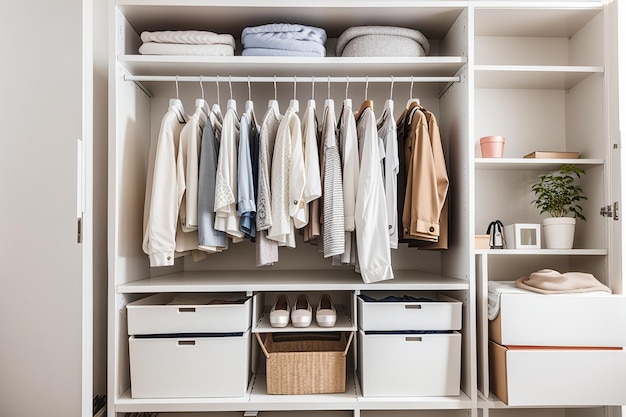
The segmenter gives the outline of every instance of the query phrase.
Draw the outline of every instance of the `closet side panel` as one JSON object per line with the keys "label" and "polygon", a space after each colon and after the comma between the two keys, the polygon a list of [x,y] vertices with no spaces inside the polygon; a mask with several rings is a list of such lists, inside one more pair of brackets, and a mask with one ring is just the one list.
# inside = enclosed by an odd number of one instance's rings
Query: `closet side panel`
{"label": "closet side panel", "polygon": [[90,320],[91,299],[85,296],[90,290],[90,277],[82,275],[90,268],[91,232],[86,226],[83,230],[83,243],[77,243],[77,216],[84,210],[87,224],[91,224],[91,214],[86,211],[90,204],[83,204],[91,190],[88,179],[79,170],[81,164],[87,173],[90,168],[88,154],[91,147],[90,127],[85,121],[91,107],[90,90],[83,90],[84,84],[88,83],[85,38],[88,29],[83,27],[83,13],[88,3],[80,0],[37,3],[19,2],[3,8],[0,24],[5,35],[0,41],[3,57],[0,75],[3,105],[0,120],[3,125],[0,158],[0,187],[3,196],[0,211],[2,277],[0,287],[4,299],[0,304],[0,328],[2,332],[2,351],[0,361],[3,382],[0,386],[0,416],[33,416],[40,415],[79,416],[91,411],[91,354],[91,336],[84,322]]}
{"label": "closet side panel", "polygon": [[[150,98],[139,86],[132,82],[120,81],[111,90],[110,101],[115,104],[111,111],[114,115],[110,126],[109,155],[109,291],[109,344],[108,348],[109,366],[109,388],[110,403],[129,388],[128,366],[128,341],[126,312],[125,305],[134,300],[116,293],[116,285],[148,277],[149,273],[147,258],[142,249],[144,199],[150,147]],[[123,72],[119,71],[117,77],[123,78]]]}

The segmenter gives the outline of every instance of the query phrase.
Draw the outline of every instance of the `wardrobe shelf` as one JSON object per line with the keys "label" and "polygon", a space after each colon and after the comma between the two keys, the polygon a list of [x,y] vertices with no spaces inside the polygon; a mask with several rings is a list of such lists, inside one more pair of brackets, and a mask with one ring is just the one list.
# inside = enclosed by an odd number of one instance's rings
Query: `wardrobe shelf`
{"label": "wardrobe shelf", "polygon": [[313,318],[310,326],[297,328],[290,323],[286,326],[281,328],[271,326],[269,320],[269,310],[265,311],[256,324],[252,326],[252,333],[273,333],[296,332],[343,332],[356,331],[358,330],[356,324],[351,321],[346,313],[345,307],[341,305],[335,305],[337,314],[337,320],[335,326],[331,327],[322,327],[317,325],[315,318],[316,305],[312,305],[312,310]]}
{"label": "wardrobe shelf", "polygon": [[262,2],[247,0],[227,3],[217,0],[164,0],[159,1],[129,0],[116,2],[118,8],[136,32],[162,30],[187,30],[194,28],[221,33],[230,33],[238,39],[244,27],[280,22],[293,22],[296,15],[299,24],[321,27],[325,29],[329,38],[335,38],[357,21],[373,25],[385,25],[406,27],[418,29],[430,39],[443,39],[449,29],[467,6],[467,2],[455,1],[421,1],[407,6],[406,0],[393,0],[382,2],[374,0],[347,0],[340,2],[329,0],[310,2],[296,2],[288,0],[270,0]]}
{"label": "wardrobe shelf", "polygon": [[506,2],[500,1],[482,1],[476,6],[475,19],[475,36],[542,37],[555,37],[570,38],[603,10],[603,6],[600,1],[592,1],[580,2],[573,6],[570,2],[566,4],[550,1],[510,1]]}
{"label": "wardrobe shelf", "polygon": [[480,249],[475,251],[476,255],[501,256],[535,256],[539,255],[548,256],[606,256],[608,253],[607,249],[537,249],[533,250],[517,249]]}
{"label": "wardrobe shelf", "polygon": [[125,55],[118,58],[118,62],[132,74],[153,76],[164,75],[198,76],[203,75],[223,75],[226,82],[228,76],[273,76],[278,75],[301,76],[392,76],[441,77],[453,77],[466,62],[466,58],[458,56],[396,57],[349,58],[343,57],[270,57],[242,56],[222,57]]}
{"label": "wardrobe shelf", "polygon": [[231,271],[192,271],[180,272],[144,279],[117,285],[117,293],[192,292],[230,292],[253,291],[306,291],[377,290],[469,290],[469,281],[420,271],[406,270],[394,270],[395,279],[391,280],[367,284],[363,282],[360,276],[351,269],[294,271],[288,270],[265,270]]}
{"label": "wardrobe shelf", "polygon": [[496,88],[519,89],[557,89],[568,90],[575,86],[587,78],[595,74],[603,74],[604,68],[600,66],[544,66],[522,65],[475,65],[475,84],[477,88]]}
{"label": "wardrobe shelf", "polygon": [[592,167],[604,165],[603,159],[563,159],[519,158],[475,158],[475,168],[478,170],[535,170],[539,171],[554,170],[558,169],[563,164],[573,164],[584,167]]}
{"label": "wardrobe shelf", "polygon": [[[546,405],[535,405],[513,406],[508,405],[495,396],[494,394],[490,393],[486,399],[482,392],[479,392],[478,405],[480,407],[487,407],[491,409],[518,409],[541,408],[581,408],[581,405],[577,405],[565,404],[545,406]],[[590,406],[583,406],[583,408],[588,408],[597,407],[599,406],[588,405]]]}

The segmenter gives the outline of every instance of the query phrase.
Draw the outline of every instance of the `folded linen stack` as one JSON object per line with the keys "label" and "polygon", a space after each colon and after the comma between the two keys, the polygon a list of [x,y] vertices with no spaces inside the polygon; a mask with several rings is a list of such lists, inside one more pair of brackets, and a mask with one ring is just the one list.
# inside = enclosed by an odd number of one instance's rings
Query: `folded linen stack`
{"label": "folded linen stack", "polygon": [[252,27],[246,27],[242,32],[241,40],[243,45],[242,55],[247,56],[295,56],[322,57],[326,56],[325,43],[328,38],[324,29],[297,24],[275,23]]}
{"label": "folded linen stack", "polygon": [[349,28],[341,34],[337,41],[336,50],[336,56],[351,57],[416,57],[428,55],[430,48],[429,40],[420,32],[416,30],[402,27],[382,26],[359,26]]}
{"label": "folded linen stack", "polygon": [[206,56],[233,56],[235,48],[235,40],[233,36],[229,34],[217,34],[213,32],[203,31],[160,31],[156,32],[142,32],[141,39],[143,43],[139,49],[139,54],[154,55],[183,55]]}

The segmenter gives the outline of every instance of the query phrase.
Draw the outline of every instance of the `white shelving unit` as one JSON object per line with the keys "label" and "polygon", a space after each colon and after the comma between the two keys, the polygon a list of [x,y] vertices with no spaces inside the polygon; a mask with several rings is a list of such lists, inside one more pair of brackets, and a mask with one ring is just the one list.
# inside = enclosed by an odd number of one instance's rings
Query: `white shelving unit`
{"label": "white shelving unit", "polygon": [[[613,34],[607,27],[613,11],[602,1],[445,1],[323,0],[312,3],[244,0],[231,5],[215,0],[117,0],[111,3],[109,187],[109,417],[119,417],[127,412],[197,413],[202,416],[253,414],[281,417],[290,411],[328,416],[381,417],[441,415],[447,417],[512,417],[521,414],[483,390],[487,385],[486,283],[491,279],[512,279],[534,267],[546,264],[556,269],[579,268],[593,273],[609,286],[621,291],[621,278],[612,274],[616,250],[621,250],[621,236],[609,232],[611,220],[598,216],[599,208],[615,198],[604,184],[616,167],[611,166],[608,132],[615,128],[606,108],[613,105],[606,90],[616,87],[605,58],[611,51]],[[176,92],[174,84],[149,77],[179,77],[219,76],[219,82],[203,83],[209,103],[217,101],[216,87],[223,103],[231,95],[242,104],[249,92],[245,83],[228,84],[229,77],[311,77],[311,82],[297,82],[297,97],[302,103],[313,95],[320,103],[330,95],[339,104],[348,93],[357,106],[364,95],[364,82],[350,82],[350,77],[416,77],[412,94],[437,115],[450,179],[450,242],[448,251],[424,251],[402,246],[393,252],[394,280],[366,285],[353,270],[331,267],[314,246],[298,241],[296,250],[281,249],[279,263],[270,269],[254,267],[254,244],[233,244],[228,250],[197,263],[181,257],[172,268],[151,268],[141,248],[144,195],[151,151],[168,101]],[[463,302],[461,373],[461,394],[448,397],[363,397],[356,372],[349,367],[345,393],[307,396],[266,395],[264,370],[253,368],[247,395],[235,398],[184,398],[139,399],[131,397],[125,305],[139,298],[156,293],[207,293],[240,292],[255,296],[252,332],[287,331],[270,328],[262,316],[278,293],[335,293],[342,299],[343,313],[333,331],[356,331],[355,296],[369,290],[398,292],[415,291],[447,294]],[[584,207],[589,221],[578,226],[575,250],[475,250],[473,242],[491,220],[499,218],[506,223],[540,223],[540,216],[532,207],[528,185],[541,171],[557,169],[562,163],[574,163],[586,169],[583,186],[590,198]],[[282,21],[322,27],[329,33],[326,58],[244,57],[224,57],[141,56],[138,52],[141,31],[200,29],[233,34],[237,40],[244,27]],[[431,56],[419,58],[345,58],[333,56],[336,39],[347,28],[360,25],[392,25],[419,29],[431,40]],[[560,404],[550,407],[530,407],[539,417],[620,416],[615,408],[601,406],[577,407]],[[499,133],[506,137],[504,159],[479,159],[478,137]],[[580,151],[581,160],[523,159],[523,155],[538,150]],[[252,95],[259,118],[265,102],[275,94],[270,83],[252,83]],[[390,95],[390,82],[369,83],[369,94],[379,107]],[[181,100],[190,107],[200,93],[198,82],[179,82]],[[398,113],[409,96],[409,84],[396,82],[393,93]],[[278,95],[281,106],[294,96],[294,86],[279,82]],[[345,77],[347,81],[326,86],[327,77]],[[326,331],[312,326],[308,331]]]}

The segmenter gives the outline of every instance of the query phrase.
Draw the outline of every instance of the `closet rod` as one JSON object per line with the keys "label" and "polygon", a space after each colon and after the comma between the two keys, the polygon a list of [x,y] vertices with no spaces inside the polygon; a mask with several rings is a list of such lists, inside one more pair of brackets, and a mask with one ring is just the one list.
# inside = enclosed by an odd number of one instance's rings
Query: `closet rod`
{"label": "closet rod", "polygon": [[423,76],[419,77],[403,76],[399,77],[393,76],[375,76],[371,77],[359,76],[354,77],[352,76],[298,76],[290,77],[256,76],[252,77],[242,76],[160,76],[138,75],[130,75],[126,74],[123,79],[127,81],[148,82],[212,82],[244,82],[267,83],[275,82],[288,83],[304,83],[317,82],[321,83],[328,82],[336,83],[355,82],[368,82],[372,83],[380,82],[384,83],[395,82],[414,82],[418,83],[431,82],[437,82],[452,83],[460,81],[460,77],[456,76],[448,77],[435,77]]}

